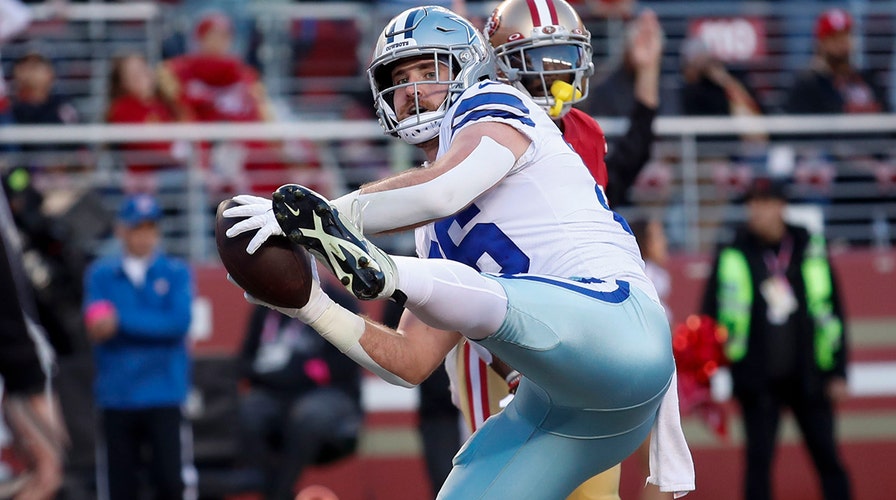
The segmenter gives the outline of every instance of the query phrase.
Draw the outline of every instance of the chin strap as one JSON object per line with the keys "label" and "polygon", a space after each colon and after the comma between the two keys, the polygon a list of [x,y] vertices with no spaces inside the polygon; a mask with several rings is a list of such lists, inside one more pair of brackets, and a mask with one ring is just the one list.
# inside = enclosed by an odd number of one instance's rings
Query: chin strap
{"label": "chin strap", "polygon": [[574,88],[571,84],[561,80],[555,80],[551,85],[550,92],[554,99],[554,104],[549,110],[549,115],[553,118],[559,118],[562,114],[564,104],[571,101],[580,99],[583,95],[579,90]]}

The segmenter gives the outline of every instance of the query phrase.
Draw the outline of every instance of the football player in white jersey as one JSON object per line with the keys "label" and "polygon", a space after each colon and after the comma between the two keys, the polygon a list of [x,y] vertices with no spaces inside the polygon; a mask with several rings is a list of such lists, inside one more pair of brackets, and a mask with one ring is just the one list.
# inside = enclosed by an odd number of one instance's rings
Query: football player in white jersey
{"label": "football player in white jersey", "polygon": [[[398,15],[383,31],[369,71],[381,121],[387,131],[421,147],[432,161],[426,167],[378,181],[331,203],[302,186],[287,185],[275,192],[273,213],[269,201],[238,196],[247,205],[229,210],[228,216],[253,216],[235,225],[229,235],[259,229],[248,251],[254,251],[268,235],[282,232],[317,256],[360,298],[395,298],[429,326],[412,328],[415,318],[409,314],[395,332],[339,308],[316,287],[307,306],[286,312],[308,323],[355,360],[396,384],[418,383],[428,375],[460,333],[499,356],[525,375],[515,399],[503,413],[489,420],[456,457],[454,467],[439,496],[445,498],[544,498],[564,496],[582,481],[620,461],[638,446],[649,430],[674,372],[667,323],[625,221],[607,208],[604,195],[550,119],[529,97],[509,86],[493,81],[493,57],[481,35],[466,21],[443,9],[421,6]],[[346,215],[351,214],[372,233],[436,222],[423,228],[421,235],[430,241],[430,256],[454,260],[390,257],[366,241]],[[478,274],[483,267],[501,275]]]}

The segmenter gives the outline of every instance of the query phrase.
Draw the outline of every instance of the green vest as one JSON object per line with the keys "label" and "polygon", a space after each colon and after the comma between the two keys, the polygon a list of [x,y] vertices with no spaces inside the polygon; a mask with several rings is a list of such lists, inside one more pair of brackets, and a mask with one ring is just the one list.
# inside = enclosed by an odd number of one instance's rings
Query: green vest
{"label": "green vest", "polygon": [[[805,286],[808,311],[814,323],[814,353],[817,366],[824,371],[832,369],[835,363],[835,354],[841,347],[843,328],[841,320],[834,313],[832,279],[830,267],[826,257],[824,239],[819,236],[811,236],[801,268]],[[742,359],[747,353],[752,307],[755,294],[749,266],[745,255],[740,250],[728,247],[720,253],[718,265],[718,322],[727,329],[728,335],[725,351],[730,361],[736,362]]]}

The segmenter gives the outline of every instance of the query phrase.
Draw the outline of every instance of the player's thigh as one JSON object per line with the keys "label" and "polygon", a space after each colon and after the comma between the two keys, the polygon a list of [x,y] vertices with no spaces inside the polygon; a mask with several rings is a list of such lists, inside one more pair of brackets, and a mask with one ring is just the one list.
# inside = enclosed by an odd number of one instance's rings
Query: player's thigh
{"label": "player's thigh", "polygon": [[[575,284],[564,287],[552,284],[549,278],[535,277],[541,281],[534,281],[523,278],[509,278],[500,280],[506,291],[510,305],[505,322],[499,330],[479,343],[549,393],[551,401],[561,406],[597,409],[615,409],[639,406],[662,395],[668,385],[674,369],[668,322],[661,306],[634,287],[624,286],[604,294],[579,292]],[[644,407],[644,415],[654,413],[655,407]]]}
{"label": "player's thigh", "polygon": [[651,425],[648,421],[626,433],[608,438],[596,439],[569,438],[546,433],[509,408],[488,421],[470,440],[455,458],[454,467],[439,494],[439,499],[503,499],[507,498],[540,500],[563,499],[582,483],[593,476],[616,465],[634,450],[647,434]]}

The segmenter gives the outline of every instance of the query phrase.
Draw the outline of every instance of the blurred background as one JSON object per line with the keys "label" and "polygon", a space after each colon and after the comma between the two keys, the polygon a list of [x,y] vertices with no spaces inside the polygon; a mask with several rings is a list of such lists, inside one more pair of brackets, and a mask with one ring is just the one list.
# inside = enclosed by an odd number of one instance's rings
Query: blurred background
{"label": "blurred background", "polygon": [[[217,203],[241,192],[265,195],[286,182],[302,183],[333,197],[384,175],[422,162],[416,149],[384,135],[376,121],[365,69],[377,36],[388,18],[414,3],[390,0],[364,2],[263,0],[69,1],[24,2],[31,18],[15,33],[0,33],[0,171],[27,249],[26,265],[39,296],[49,303],[76,300],[85,263],[111,250],[116,207],[127,194],[149,191],[160,200],[165,216],[160,225],[166,251],[189,261],[198,283],[191,337],[194,385],[189,401],[201,495],[208,498],[251,498],[251,494],[204,490],[239,452],[232,430],[241,386],[235,362],[252,308],[228,282],[216,254],[212,226]],[[896,116],[890,108],[896,97],[896,3],[891,0],[669,1],[589,0],[574,3],[591,33],[595,67],[590,98],[579,106],[597,118],[611,143],[625,131],[627,111],[612,110],[613,92],[604,85],[625,63],[626,25],[643,7],[655,10],[665,35],[660,77],[661,99],[651,160],[616,210],[628,218],[659,218],[669,239],[672,291],[668,300],[675,323],[697,312],[713,249],[744,216],[743,193],[755,177],[771,176],[787,183],[788,217],[827,237],[851,332],[849,399],[838,408],[838,436],[857,499],[889,499],[887,478],[896,455],[896,249]],[[358,449],[350,457],[306,470],[298,482],[328,486],[342,499],[422,499],[431,496],[418,427],[419,394],[365,375],[361,395],[365,418]],[[814,116],[796,108],[792,88],[799,72],[810,65],[819,39],[817,16],[829,7],[840,7],[851,15],[849,60],[867,79],[865,101]],[[737,498],[743,469],[743,437],[735,409],[731,408],[725,437],[696,417],[685,417],[685,428],[695,458],[698,485],[693,500]],[[748,113],[692,106],[687,69],[699,56],[710,57],[738,81],[753,99]],[[822,498],[793,422],[785,419],[773,477],[778,499]],[[75,394],[74,425],[73,468],[90,471],[92,454],[89,360],[63,389]],[[90,352],[71,327],[60,326],[54,346],[65,345],[62,356]],[[637,465],[623,466],[622,498],[636,498],[643,481]],[[480,28],[498,2],[456,2]],[[413,253],[413,235],[399,234],[375,240],[395,253]],[[72,303],[69,311],[56,310],[60,324],[79,324],[80,304]],[[367,313],[382,319],[387,312],[366,303]]]}

